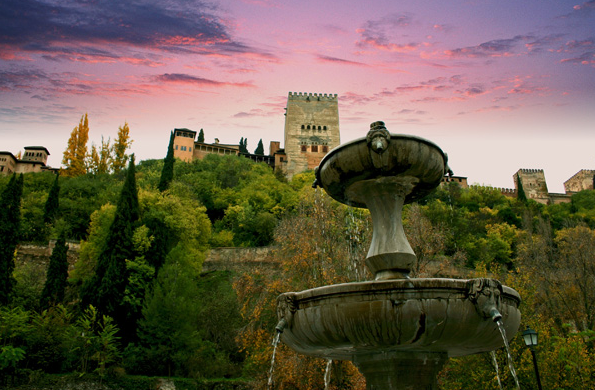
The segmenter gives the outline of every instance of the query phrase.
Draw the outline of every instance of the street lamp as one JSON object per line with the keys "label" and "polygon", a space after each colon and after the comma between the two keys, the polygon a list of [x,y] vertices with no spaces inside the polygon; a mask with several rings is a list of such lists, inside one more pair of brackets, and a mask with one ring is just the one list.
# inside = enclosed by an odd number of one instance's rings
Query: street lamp
{"label": "street lamp", "polygon": [[535,348],[538,343],[538,333],[527,325],[527,329],[523,331],[522,335],[526,345],[530,350],[532,354],[533,361],[538,387],[539,390],[542,390],[541,382],[536,359],[536,355]]}

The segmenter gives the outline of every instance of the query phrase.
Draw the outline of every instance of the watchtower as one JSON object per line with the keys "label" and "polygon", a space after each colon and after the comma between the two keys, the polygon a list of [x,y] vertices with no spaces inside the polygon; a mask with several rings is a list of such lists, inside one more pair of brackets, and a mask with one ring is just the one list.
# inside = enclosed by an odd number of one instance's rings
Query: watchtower
{"label": "watchtower", "polygon": [[333,148],[340,144],[340,137],[338,103],[337,94],[301,93],[289,92],[285,117],[284,140],[287,162],[284,169],[287,177],[291,178],[294,174],[317,167],[324,156]]}
{"label": "watchtower", "polygon": [[527,198],[532,199],[543,204],[548,204],[550,199],[545,177],[543,169],[519,169],[513,176],[516,191],[519,191],[517,179],[521,181],[520,182]]}

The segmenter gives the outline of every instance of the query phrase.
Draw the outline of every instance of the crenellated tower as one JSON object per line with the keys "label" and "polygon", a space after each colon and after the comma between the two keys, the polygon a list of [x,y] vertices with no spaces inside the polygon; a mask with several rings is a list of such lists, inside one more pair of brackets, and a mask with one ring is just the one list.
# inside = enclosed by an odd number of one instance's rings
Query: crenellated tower
{"label": "crenellated tower", "polygon": [[301,93],[289,92],[287,101],[284,136],[285,153],[287,157],[284,168],[287,177],[291,178],[294,174],[317,167],[324,156],[333,148],[340,144],[340,137],[338,103],[337,94]]}
{"label": "crenellated tower", "polygon": [[519,180],[528,199],[533,199],[539,203],[546,204],[550,203],[550,198],[543,169],[519,169],[513,176],[516,191],[519,191],[517,179]]}

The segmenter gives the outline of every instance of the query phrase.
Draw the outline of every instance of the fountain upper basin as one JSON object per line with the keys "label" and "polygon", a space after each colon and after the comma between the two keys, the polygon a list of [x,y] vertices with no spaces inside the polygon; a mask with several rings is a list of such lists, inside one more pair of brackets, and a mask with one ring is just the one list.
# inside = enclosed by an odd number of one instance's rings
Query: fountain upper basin
{"label": "fountain upper basin", "polygon": [[[473,296],[471,287],[476,280],[434,279],[407,279],[372,281],[331,285],[295,293],[286,293],[279,296],[278,315],[288,322],[281,336],[282,341],[296,351],[308,355],[339,360],[354,360],[361,356],[380,353],[407,352],[441,353],[450,356],[460,356],[494,350],[503,346],[502,337],[496,324],[482,312]],[[518,307],[521,298],[516,291],[506,286],[501,286],[497,297],[491,297],[502,318],[502,322],[507,334],[516,334],[521,317]]]}
{"label": "fountain upper basin", "polygon": [[384,177],[414,177],[419,179],[414,188],[405,198],[405,203],[409,203],[426,195],[439,185],[442,178],[447,171],[447,157],[439,147],[430,141],[416,136],[399,134],[391,134],[387,132],[381,137],[376,137],[385,142],[384,149],[372,148],[374,141],[370,136],[356,139],[331,150],[321,161],[316,173],[316,183],[324,188],[329,195],[339,202],[356,207],[367,208],[366,204],[356,198],[350,197],[348,189],[355,183]]}

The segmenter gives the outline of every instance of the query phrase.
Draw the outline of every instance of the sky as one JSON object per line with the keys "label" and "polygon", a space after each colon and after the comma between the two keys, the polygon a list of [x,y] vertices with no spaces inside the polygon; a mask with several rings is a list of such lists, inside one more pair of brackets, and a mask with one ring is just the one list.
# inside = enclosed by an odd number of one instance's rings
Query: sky
{"label": "sky", "polygon": [[342,143],[366,135],[370,123],[382,119],[391,133],[416,135],[433,141],[446,152],[455,175],[468,177],[469,183],[514,188],[513,175],[520,168],[543,168],[550,192],[563,192],[563,182],[582,169],[595,168],[595,1],[567,0],[366,0],[222,0],[209,2],[190,0],[1,0],[0,5],[0,150],[16,154],[26,146],[45,146],[51,153],[47,165],[59,167],[71,132],[85,113],[89,114],[90,142],[101,145],[101,137],[115,139],[119,127],[128,123],[137,161],[165,157],[170,131],[175,128],[204,129],[206,142],[238,143],[241,137],[247,138],[251,152],[262,138],[266,153],[270,141],[283,141],[284,110],[289,92],[338,94]]}

